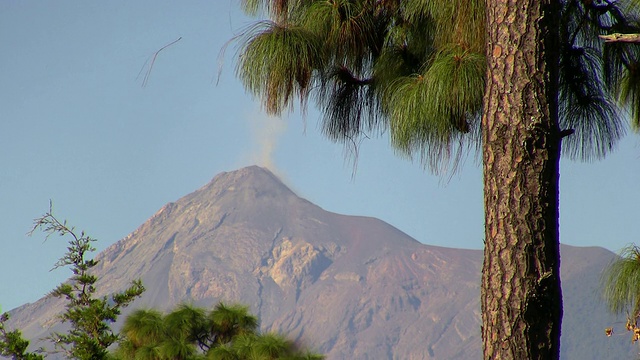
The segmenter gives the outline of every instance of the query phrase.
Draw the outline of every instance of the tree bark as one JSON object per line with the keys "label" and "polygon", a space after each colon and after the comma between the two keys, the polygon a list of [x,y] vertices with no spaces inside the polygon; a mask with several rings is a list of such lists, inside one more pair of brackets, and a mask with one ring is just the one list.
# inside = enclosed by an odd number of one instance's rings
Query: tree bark
{"label": "tree bark", "polygon": [[484,99],[484,111],[482,120],[485,222],[485,245],[481,295],[483,352],[485,359],[559,359],[562,304],[559,270],[560,266],[558,216],[559,157],[561,136],[558,123],[559,5],[558,0],[487,0],[487,88]]}

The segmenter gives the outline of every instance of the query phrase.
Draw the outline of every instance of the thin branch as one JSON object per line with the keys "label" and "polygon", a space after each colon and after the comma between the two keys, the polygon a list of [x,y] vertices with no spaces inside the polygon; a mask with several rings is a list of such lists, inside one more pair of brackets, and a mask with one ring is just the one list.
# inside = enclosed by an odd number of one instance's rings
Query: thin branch
{"label": "thin branch", "polygon": [[[149,67],[143,79],[142,83],[142,87],[146,87],[153,67],[156,59],[160,52],[165,49],[181,40],[183,38],[181,37],[180,37],[170,43],[167,44],[155,52],[153,56],[152,57]],[[146,67],[146,62],[143,66],[143,69],[145,65]]]}
{"label": "thin branch", "polygon": [[638,43],[640,43],[640,34],[637,33],[633,34],[629,34],[613,33],[615,34],[603,35],[599,35],[600,38],[605,40],[606,43],[615,42]]}
{"label": "thin branch", "polygon": [[345,160],[350,159],[352,160],[352,169],[351,180],[354,181],[356,175],[358,164],[360,147],[363,141],[371,138],[365,133],[360,131],[359,136],[356,140],[355,136],[349,135],[345,135],[345,140],[349,140],[351,144],[345,141],[344,148],[345,156]]}

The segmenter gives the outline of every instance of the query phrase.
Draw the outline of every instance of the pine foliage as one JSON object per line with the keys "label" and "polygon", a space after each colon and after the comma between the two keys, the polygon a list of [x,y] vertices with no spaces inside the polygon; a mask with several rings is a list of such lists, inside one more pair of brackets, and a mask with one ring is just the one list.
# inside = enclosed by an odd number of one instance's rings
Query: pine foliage
{"label": "pine foliage", "polygon": [[[389,132],[393,146],[401,153],[410,156],[418,155],[432,170],[442,169],[470,146],[481,142],[478,130],[486,81],[485,4],[483,0],[434,1],[430,0],[243,0],[243,9],[250,15],[265,16],[269,19],[246,31],[240,46],[237,74],[251,94],[257,97],[271,115],[293,110],[293,102],[297,97],[304,111],[309,98],[314,99],[322,114],[323,133],[333,141],[351,144],[360,137]],[[589,160],[601,158],[611,151],[625,132],[624,118],[628,111],[635,126],[640,126],[640,44],[605,43],[597,36],[617,32],[639,32],[638,9],[625,1],[595,0],[563,0],[562,14],[559,106],[561,129],[574,133],[563,140],[564,153],[574,159]]]}
{"label": "pine foliage", "polygon": [[[619,257],[612,261],[604,271],[601,278],[601,286],[603,298],[605,302],[613,313],[626,314],[627,320],[625,327],[626,331],[630,332],[632,341],[634,343],[640,340],[640,328],[637,323],[640,318],[640,248],[636,245],[630,245],[622,249]],[[612,326],[605,329],[606,336],[612,336],[614,330]]]}
{"label": "pine foliage", "polygon": [[603,273],[601,281],[603,292],[603,297],[612,312],[617,313],[625,313],[634,319],[640,317],[640,299],[637,294],[640,294],[640,247],[635,245],[631,245],[626,247],[621,251],[620,256],[609,265]]}
{"label": "pine foliage", "polygon": [[156,310],[137,310],[127,317],[122,329],[123,338],[114,354],[116,359],[162,360],[166,359],[177,360],[205,359],[232,360],[256,359],[273,360],[277,359],[300,360],[322,360],[323,356],[301,349],[294,343],[279,335],[270,333],[262,334],[258,332],[258,319],[248,312],[248,308],[243,305],[218,303],[211,311],[188,305],[181,305],[168,314],[164,315]]}
{"label": "pine foliage", "polygon": [[28,351],[29,341],[23,338],[21,331],[16,329],[11,331],[7,330],[6,325],[10,317],[9,313],[4,312],[0,317],[0,357],[6,357],[15,360],[43,360],[44,356],[40,353]]}

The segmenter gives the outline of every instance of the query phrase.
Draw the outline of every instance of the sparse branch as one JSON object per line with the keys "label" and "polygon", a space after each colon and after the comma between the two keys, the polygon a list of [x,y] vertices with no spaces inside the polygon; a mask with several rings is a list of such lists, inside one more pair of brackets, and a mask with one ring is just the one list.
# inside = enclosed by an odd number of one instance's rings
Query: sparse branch
{"label": "sparse branch", "polygon": [[146,72],[142,82],[142,87],[146,87],[153,67],[157,57],[161,51],[178,42],[183,38],[181,37],[180,37],[175,40],[165,45],[155,52],[152,57],[148,70]]}
{"label": "sparse branch", "polygon": [[368,78],[360,79],[353,75],[353,74],[346,66],[340,66],[335,68],[332,74],[334,76],[340,81],[347,84],[361,86],[369,85],[373,83],[373,78]]}
{"label": "sparse branch", "polygon": [[615,33],[613,34],[604,35],[600,35],[598,36],[602,39],[607,43],[617,42],[634,43],[640,43],[640,34],[637,33],[633,34],[629,34]]}
{"label": "sparse branch", "polygon": [[42,216],[34,220],[34,225],[32,229],[27,233],[30,237],[36,230],[40,230],[47,234],[45,238],[46,240],[53,234],[59,234],[61,237],[67,234],[71,234],[77,241],[78,237],[74,233],[74,227],[67,227],[66,221],[61,222],[53,216],[53,205],[51,199],[49,205],[49,210]]}
{"label": "sparse branch", "polygon": [[57,234],[61,236],[69,235],[73,238],[69,241],[69,245],[75,250],[67,252],[55,265],[53,269],[69,265],[78,265],[74,270],[74,274],[79,275],[75,270],[86,270],[96,264],[93,260],[84,261],[84,257],[87,252],[91,252],[96,250],[90,243],[97,241],[86,235],[84,231],[77,235],[74,227],[68,226],[66,220],[60,222],[53,214],[53,206],[50,200],[49,211],[42,216],[34,220],[34,225],[32,230],[27,234],[31,236],[36,230],[40,230],[46,234],[45,241],[53,234]]}
{"label": "sparse branch", "polygon": [[561,130],[559,134],[561,139],[571,135],[575,133],[575,129],[563,129],[565,130]]}
{"label": "sparse branch", "polygon": [[96,249],[90,245],[96,240],[86,235],[84,231],[77,233],[73,227],[67,225],[66,221],[60,221],[53,214],[51,202],[49,211],[39,218],[34,220],[34,226],[29,235],[38,229],[46,233],[46,238],[54,234],[62,236],[70,236],[66,254],[56,263],[55,268],[69,266],[74,275],[66,282],[61,284],[51,292],[52,296],[62,298],[66,301],[66,310],[59,317],[62,322],[70,323],[70,330],[64,334],[55,332],[48,338],[54,342],[56,351],[64,353],[67,358],[83,360],[101,360],[108,358],[108,348],[119,339],[118,334],[112,331],[109,325],[116,321],[122,309],[142,294],[145,289],[140,280],[134,281],[130,287],[122,292],[112,295],[110,300],[107,296],[96,297],[96,284],[98,277],[90,272],[98,263],[95,259],[86,259],[88,253]]}

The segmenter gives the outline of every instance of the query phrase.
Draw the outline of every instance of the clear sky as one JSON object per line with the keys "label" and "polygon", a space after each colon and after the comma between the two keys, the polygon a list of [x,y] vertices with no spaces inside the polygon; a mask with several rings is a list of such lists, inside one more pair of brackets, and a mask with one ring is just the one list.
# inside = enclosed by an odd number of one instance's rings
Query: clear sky
{"label": "clear sky", "polygon": [[[361,145],[355,177],[351,161],[345,161],[343,147],[322,138],[317,125],[317,113],[311,108],[305,120],[295,112],[283,119],[266,118],[257,102],[246,94],[234,74],[234,45],[229,46],[218,85],[215,81],[220,67],[219,52],[226,42],[252,21],[241,14],[238,0],[163,1],[157,0],[66,1],[0,1],[0,305],[6,310],[38,299],[71,274],[65,269],[48,272],[67,247],[64,239],[53,237],[44,243],[42,233],[27,238],[33,219],[44,213],[53,199],[55,214],[100,240],[96,246],[101,250],[133,231],[167,202],[174,201],[204,185],[216,174],[256,163],[268,166],[301,196],[332,212],[379,217],[424,243],[448,247],[482,249],[483,232],[481,168],[471,153],[461,170],[449,180],[424,171],[418,163],[396,156],[385,138],[367,140]],[[561,175],[561,238],[564,243],[581,246],[601,246],[616,251],[629,242],[639,242],[640,166],[640,136],[630,133],[615,153],[603,161],[585,164],[563,160]],[[145,87],[143,81],[154,51],[181,37],[178,42],[159,53]]]}

